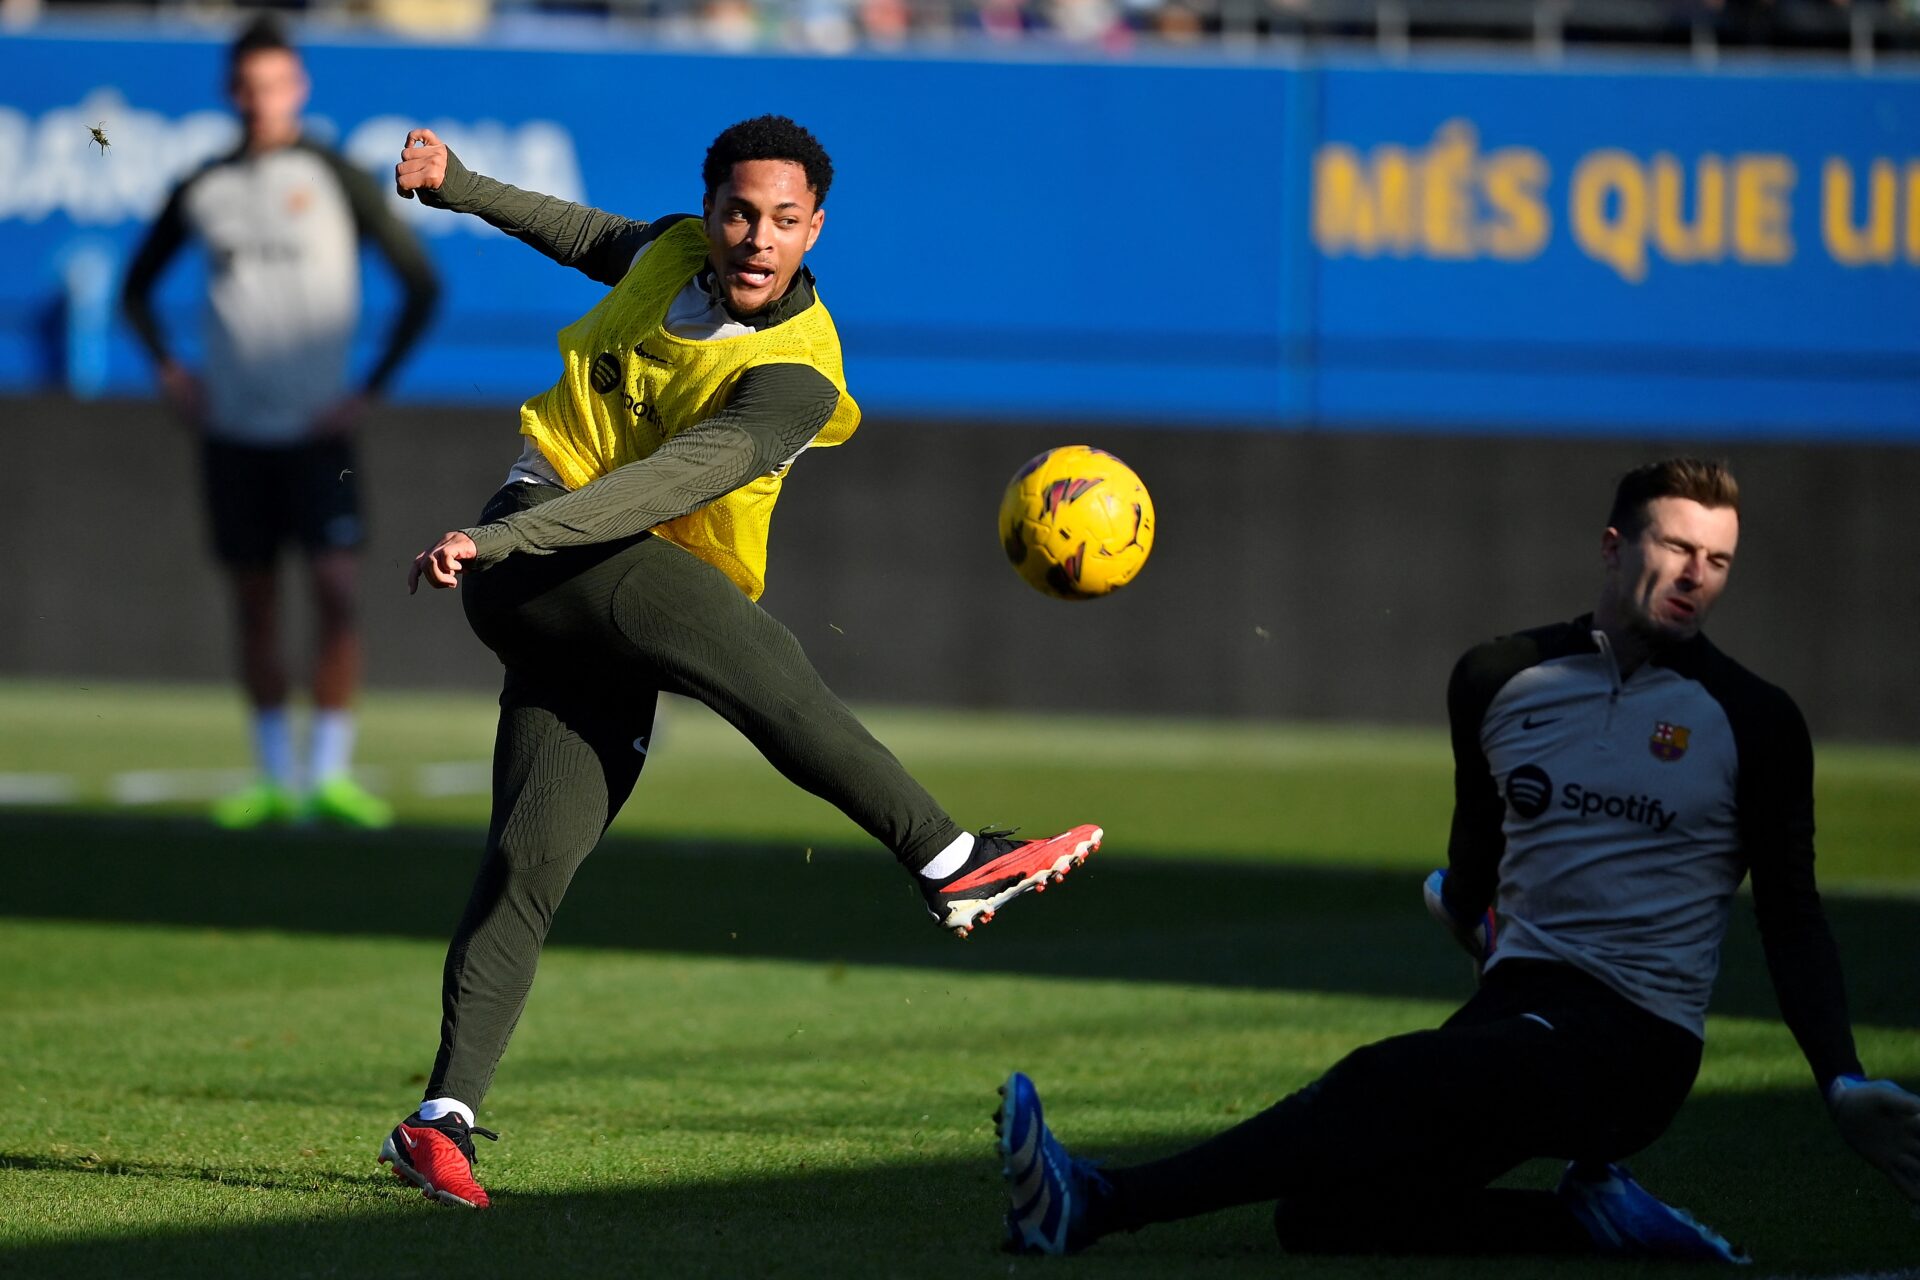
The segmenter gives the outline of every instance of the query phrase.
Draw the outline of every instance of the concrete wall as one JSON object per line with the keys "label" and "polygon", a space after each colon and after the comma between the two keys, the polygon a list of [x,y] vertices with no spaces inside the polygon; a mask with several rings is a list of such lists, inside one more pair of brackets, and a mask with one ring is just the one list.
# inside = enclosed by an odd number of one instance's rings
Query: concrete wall
{"label": "concrete wall", "polygon": [[[1598,440],[913,423],[872,419],[849,446],[801,459],[777,514],[767,607],[795,631],[831,683],[852,701],[1439,723],[1446,672],[1461,649],[1485,635],[1575,614],[1591,606],[1598,570],[1597,539],[1617,473],[1679,446]],[[0,400],[8,499],[0,508],[6,587],[0,598],[0,676],[91,675],[145,679],[222,678],[230,667],[229,621],[220,580],[205,557],[193,443],[149,403]],[[1745,530],[1733,586],[1711,631],[1725,648],[1797,696],[1818,734],[1920,741],[1920,576],[1909,558],[1920,544],[1920,448],[1694,443],[1731,458],[1746,493]],[[373,684],[491,687],[496,671],[448,594],[405,595],[409,558],[444,529],[469,523],[518,450],[507,409],[384,409],[367,425],[362,462],[373,526],[363,595]],[[1045,446],[1097,442],[1133,463],[1157,498],[1160,537],[1153,560],[1133,587],[1106,601],[1067,605],[1032,594],[1007,567],[993,528],[999,489],[1017,464]]]}

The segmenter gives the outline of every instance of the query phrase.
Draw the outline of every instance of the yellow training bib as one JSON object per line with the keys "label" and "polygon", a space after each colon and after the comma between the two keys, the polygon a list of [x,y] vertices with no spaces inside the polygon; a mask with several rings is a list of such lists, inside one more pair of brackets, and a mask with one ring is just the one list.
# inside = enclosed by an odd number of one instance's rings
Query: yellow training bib
{"label": "yellow training bib", "polygon": [[[665,230],[600,304],[557,336],[565,370],[554,386],[521,407],[521,434],[532,438],[562,481],[576,489],[623,465],[649,457],[667,439],[722,410],[739,375],[753,366],[779,363],[804,364],[826,376],[841,393],[834,415],[810,443],[813,448],[840,444],[852,435],[861,420],[858,406],[846,391],[839,340],[830,315],[819,300],[790,320],[745,335],[702,341],[679,338],[666,331],[664,322],[671,300],[706,266],[708,246],[702,222],[691,218]],[[682,517],[656,526],[655,532],[719,568],[753,600],[763,591],[771,515],[784,475],[766,474]]]}

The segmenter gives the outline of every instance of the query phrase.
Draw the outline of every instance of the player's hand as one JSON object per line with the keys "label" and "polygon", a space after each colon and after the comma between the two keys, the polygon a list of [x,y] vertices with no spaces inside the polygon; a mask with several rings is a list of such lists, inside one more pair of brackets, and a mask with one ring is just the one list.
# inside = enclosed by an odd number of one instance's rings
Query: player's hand
{"label": "player's hand", "polygon": [[1489,908],[1475,918],[1464,920],[1456,918],[1445,902],[1443,891],[1447,873],[1443,868],[1430,873],[1423,886],[1423,896],[1429,914],[1448,931],[1458,945],[1482,967],[1493,952],[1497,942],[1497,925],[1494,912]]}
{"label": "player's hand", "polygon": [[158,372],[163,397],[176,415],[189,426],[202,427],[205,421],[205,392],[200,379],[183,365],[168,359],[160,365]]}
{"label": "player's hand", "polygon": [[402,150],[402,158],[395,168],[395,187],[400,196],[412,199],[416,190],[438,191],[446,179],[448,149],[431,129],[417,128],[409,132]]}
{"label": "player's hand", "polygon": [[415,557],[408,578],[409,594],[414,594],[423,576],[435,589],[457,588],[460,574],[465,570],[467,562],[477,557],[477,549],[471,538],[463,532],[452,531],[445,534],[432,546]]}
{"label": "player's hand", "polygon": [[1887,1080],[1869,1080],[1843,1076],[1835,1080],[1828,1090],[1829,1111],[1845,1140],[1865,1159],[1886,1175],[1909,1201],[1920,1205],[1920,1097]]}
{"label": "player's hand", "polygon": [[311,428],[311,435],[318,439],[338,439],[350,436],[365,415],[369,401],[364,394],[356,393],[337,400],[326,408],[314,421]]}

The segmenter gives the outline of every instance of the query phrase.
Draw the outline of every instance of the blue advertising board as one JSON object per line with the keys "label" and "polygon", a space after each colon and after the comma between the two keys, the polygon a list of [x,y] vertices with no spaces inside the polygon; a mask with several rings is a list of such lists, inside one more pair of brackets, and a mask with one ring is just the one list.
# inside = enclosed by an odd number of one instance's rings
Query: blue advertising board
{"label": "blue advertising board", "polygon": [[1532,74],[1328,68],[1323,74],[1313,180],[1319,414],[1334,420],[1534,423],[1610,429],[1688,424],[1770,435],[1916,434],[1920,413],[1920,79],[1784,73],[1746,76],[1638,69]]}
{"label": "blue advertising board", "polygon": [[[317,36],[303,42],[315,86],[308,128],[384,179],[411,126],[430,124],[475,170],[639,219],[696,208],[704,147],[726,123],[768,110],[795,115],[822,137],[837,164],[825,231],[810,261],[845,339],[849,382],[870,413],[1156,423],[1920,440],[1920,76],[1685,71],[1640,64],[1385,66],[1355,61],[724,55],[612,46],[504,49]],[[0,389],[69,383],[89,392],[140,393],[150,385],[142,356],[111,312],[117,275],[172,184],[236,137],[221,96],[224,44],[204,31],[34,32],[0,41]],[[401,397],[509,407],[553,378],[553,334],[595,301],[601,289],[476,220],[396,200],[440,267],[447,292],[435,327],[394,388]],[[172,270],[160,295],[169,328],[190,335],[198,299],[192,262]],[[366,266],[368,307],[391,308],[389,281]],[[89,128],[104,120],[112,151],[91,146]]]}

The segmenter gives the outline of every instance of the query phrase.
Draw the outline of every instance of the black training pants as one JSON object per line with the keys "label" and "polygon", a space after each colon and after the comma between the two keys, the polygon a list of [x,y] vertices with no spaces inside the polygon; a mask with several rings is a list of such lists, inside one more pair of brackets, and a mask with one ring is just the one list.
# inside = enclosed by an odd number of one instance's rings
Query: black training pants
{"label": "black training pants", "polygon": [[1110,1173],[1116,1192],[1114,1219],[1100,1229],[1129,1229],[1247,1203],[1276,1200],[1275,1229],[1289,1251],[1335,1253],[1553,1253],[1590,1249],[1590,1240],[1550,1192],[1490,1189],[1487,1184],[1531,1158],[1615,1161],[1647,1146],[1667,1128],[1693,1084],[1701,1058],[1702,1042],[1685,1029],[1645,1012],[1580,970],[1559,963],[1513,960],[1492,967],[1478,993],[1440,1028],[1390,1038],[1350,1053],[1317,1081],[1236,1127],[1166,1160]]}
{"label": "black training pants", "polygon": [[[646,535],[538,556],[519,553],[465,578],[462,591],[470,625],[506,666],[493,768],[493,807],[484,861],[446,958],[440,1050],[425,1097],[452,1097],[478,1108],[526,1000],[543,942],[571,878],[630,794],[647,756],[658,690],[699,698],[742,732],[784,776],[838,807],[910,866],[917,866],[957,836],[959,828],[825,686],[790,633],[712,566],[663,539]],[[497,493],[481,517],[487,522],[562,493],[551,486],[514,484]]]}

